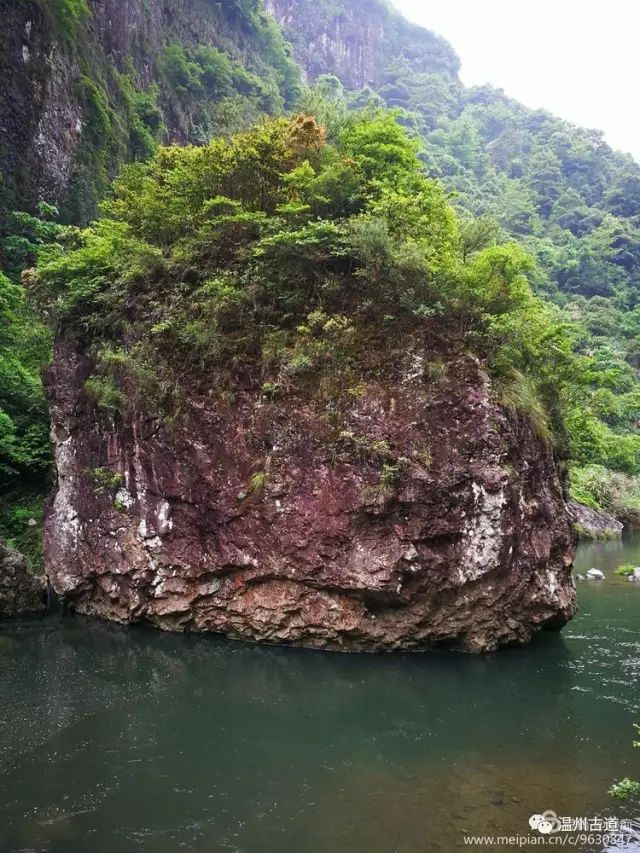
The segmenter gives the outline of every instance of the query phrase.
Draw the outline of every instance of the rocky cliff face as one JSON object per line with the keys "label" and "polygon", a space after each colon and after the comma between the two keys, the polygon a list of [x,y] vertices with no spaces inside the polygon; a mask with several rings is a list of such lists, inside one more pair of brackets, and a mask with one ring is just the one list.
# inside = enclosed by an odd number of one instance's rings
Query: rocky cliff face
{"label": "rocky cliff face", "polygon": [[[178,69],[174,78],[163,69],[162,56],[167,47],[178,45],[187,49],[204,46],[217,48],[239,66],[256,74],[274,89],[274,109],[278,100],[277,87],[284,91],[287,56],[281,36],[269,29],[269,20],[258,1],[244,4],[231,0],[220,4],[204,0],[86,0],[86,12],[73,24],[64,7],[83,8],[85,0],[26,0],[21,3],[2,3],[3,19],[0,41],[0,209],[32,209],[38,200],[68,204],[64,217],[74,222],[91,217],[111,178],[125,162],[139,156],[131,125],[140,118],[132,101],[137,93],[152,92],[158,103],[158,116],[153,118],[152,131],[159,120],[163,126],[157,136],[165,141],[197,143],[211,135],[191,120],[183,69]],[[217,100],[221,94],[202,90],[198,95],[198,107]],[[143,123],[150,117],[142,114]]]}
{"label": "rocky cliff face", "polygon": [[167,630],[213,631],[247,639],[343,650],[424,649],[440,643],[479,652],[529,640],[537,629],[559,629],[575,612],[575,593],[570,571],[574,549],[562,486],[551,450],[534,435],[528,421],[507,413],[492,401],[489,381],[476,360],[467,354],[448,354],[446,377],[429,378],[424,347],[408,344],[385,371],[369,378],[337,431],[329,427],[332,413],[300,394],[270,404],[257,393],[239,388],[233,402],[190,396],[180,425],[166,428],[139,412],[125,423],[97,417],[82,388],[91,368],[88,358],[67,344],[60,344],[48,379],[59,482],[46,522],[46,565],[55,589],[80,612],[125,623],[146,622]]}
{"label": "rocky cliff face", "polygon": [[425,29],[411,24],[381,0],[359,0],[346,4],[336,4],[327,0],[266,0],[266,7],[280,24],[294,48],[296,57],[309,78],[313,80],[322,74],[335,74],[348,88],[359,89],[368,86],[377,87],[383,81],[386,67],[391,61],[402,58],[408,61],[416,72],[441,73],[457,78],[460,62],[452,47],[444,39]]}
{"label": "rocky cliff face", "polygon": [[[106,184],[124,162],[136,156],[135,141],[131,139],[130,86],[141,92],[156,85],[165,141],[202,142],[212,131],[189,119],[181,70],[176,91],[162,70],[160,58],[167,45],[214,46],[270,84],[275,81],[281,90],[286,73],[286,52],[263,15],[261,2],[240,3],[234,0],[216,4],[207,0],[87,0],[89,13],[73,26],[61,11],[65,4],[81,8],[84,0],[27,0],[6,5],[0,39],[0,148],[0,209],[31,209],[38,200],[69,203],[64,216],[72,222],[90,218]],[[450,46],[441,37],[410,24],[380,0],[358,0],[342,10],[324,0],[267,0],[265,7],[285,29],[308,78],[324,73],[336,74],[351,88],[380,85],[386,65],[403,56],[415,70],[457,75],[460,62]],[[197,98],[199,104],[219,96],[202,91]]]}
{"label": "rocky cliff face", "polygon": [[[79,33],[72,31],[64,37],[43,2],[33,1],[6,5],[0,42],[3,69],[0,102],[0,165],[5,190],[11,194],[6,203],[18,209],[29,209],[37,200],[61,201],[69,189],[83,136],[88,129],[87,106],[83,99],[82,80],[90,69],[80,57],[75,40]],[[105,67],[109,61],[121,67],[145,22],[144,3],[133,0],[116,4],[108,1],[92,4],[96,14],[89,33],[91,61],[94,70]],[[152,3],[146,6],[151,10],[158,4]],[[145,65],[145,57],[141,57],[141,66]]]}
{"label": "rocky cliff face", "polygon": [[574,528],[580,539],[593,540],[604,540],[619,539],[623,536],[624,524],[608,512],[601,510],[595,510],[571,500],[569,504],[569,512]]}

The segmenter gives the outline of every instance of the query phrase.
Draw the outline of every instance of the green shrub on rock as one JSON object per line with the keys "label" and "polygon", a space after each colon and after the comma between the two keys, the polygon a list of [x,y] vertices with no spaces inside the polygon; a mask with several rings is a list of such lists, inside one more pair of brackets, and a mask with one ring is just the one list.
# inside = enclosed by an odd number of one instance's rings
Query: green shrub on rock
{"label": "green shrub on rock", "polygon": [[[418,145],[390,111],[366,111],[352,114],[331,139],[311,115],[272,119],[230,139],[216,138],[204,147],[162,147],[150,161],[128,166],[114,185],[113,197],[103,205],[103,219],[83,233],[75,248],[58,247],[43,255],[32,282],[64,336],[72,337],[92,352],[97,370],[86,389],[97,403],[113,413],[141,400],[121,387],[131,377],[138,391],[147,382],[156,403],[176,398],[174,391],[186,382],[222,391],[242,365],[253,369],[257,388],[270,388],[269,397],[308,385],[314,374],[346,375],[370,348],[428,328],[435,321],[455,341],[476,351],[501,383],[506,404],[536,417],[540,433],[548,438],[552,426],[561,431],[560,412],[577,373],[568,336],[532,292],[529,282],[534,263],[516,245],[478,247],[472,256],[464,250],[457,219],[441,186],[425,174]],[[344,382],[345,389],[357,385],[357,377]]]}

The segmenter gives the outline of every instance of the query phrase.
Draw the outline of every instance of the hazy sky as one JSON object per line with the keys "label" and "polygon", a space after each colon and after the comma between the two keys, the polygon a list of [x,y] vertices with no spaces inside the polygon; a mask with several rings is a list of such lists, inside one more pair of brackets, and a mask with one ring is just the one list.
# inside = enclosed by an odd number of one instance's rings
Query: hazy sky
{"label": "hazy sky", "polygon": [[483,0],[393,0],[394,4],[411,19],[443,35],[450,41],[462,60],[462,78],[466,84],[491,83],[532,108],[542,107],[578,125],[604,130],[611,146],[633,153],[640,161],[640,111],[638,107],[640,83],[640,3],[636,0]]}

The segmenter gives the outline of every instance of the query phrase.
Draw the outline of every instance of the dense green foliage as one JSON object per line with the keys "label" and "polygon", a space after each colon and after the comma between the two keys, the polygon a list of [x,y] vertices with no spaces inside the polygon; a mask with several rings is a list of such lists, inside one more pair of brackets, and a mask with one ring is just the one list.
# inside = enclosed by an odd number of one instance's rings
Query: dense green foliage
{"label": "dense green foliage", "polygon": [[[258,116],[279,114],[284,110],[285,102],[280,90],[284,81],[274,74],[264,77],[250,71],[242,64],[231,59],[225,52],[210,46],[186,47],[179,43],[166,44],[159,59],[160,77],[172,117],[172,124],[185,139],[205,143],[217,133],[240,129],[253,123]],[[296,82],[290,71],[285,86],[288,100],[297,93]]]}
{"label": "dense green foliage", "polygon": [[[306,99],[313,108],[329,99],[340,113],[367,99],[377,104],[382,100],[402,110],[402,122],[427,141],[423,157],[428,172],[454,192],[454,204],[460,213],[463,253],[486,241],[515,239],[538,260],[531,279],[535,290],[555,306],[556,321],[564,324],[576,354],[582,356],[583,370],[578,392],[566,406],[565,423],[574,470],[574,497],[600,506],[594,494],[578,487],[579,466],[589,466],[591,483],[596,470],[603,479],[599,491],[607,491],[608,470],[629,475],[640,475],[640,378],[640,327],[636,293],[640,279],[640,211],[633,204],[635,182],[640,183],[640,169],[630,157],[613,153],[598,134],[579,130],[544,113],[535,113],[489,89],[465,90],[449,76],[417,73],[404,61],[391,64],[380,92],[346,93],[336,78],[321,77]],[[568,214],[582,215],[579,228]]]}
{"label": "dense green foliage", "polygon": [[59,39],[73,46],[77,37],[80,28],[88,19],[90,15],[89,7],[86,0],[36,0],[46,16],[52,30]]}
{"label": "dense green foliage", "polygon": [[0,496],[14,489],[19,482],[37,486],[45,481],[50,467],[50,453],[48,433],[48,414],[39,370],[50,359],[51,341],[50,332],[36,315],[32,306],[27,302],[24,289],[19,282],[19,271],[34,262],[40,247],[55,240],[62,240],[71,231],[55,223],[57,210],[50,205],[40,204],[40,219],[25,213],[15,214],[12,219],[13,234],[6,242],[5,251],[7,275],[0,273]]}
{"label": "dense green foliage", "polygon": [[[175,11],[177,15],[206,16],[209,23],[206,42],[168,40],[163,44],[154,39],[151,10],[145,6],[144,14],[150,17],[136,42],[136,52],[125,61],[120,55],[106,54],[91,29],[93,11],[85,0],[37,0],[47,23],[50,39],[58,43],[68,66],[76,76],[75,91],[69,92],[80,108],[80,145],[74,156],[74,167],[69,191],[61,206],[62,221],[85,225],[96,215],[98,202],[105,196],[114,177],[125,162],[150,157],[158,142],[172,138],[187,142],[206,142],[216,133],[231,132],[250,126],[261,114],[278,114],[293,104],[300,92],[300,75],[277,24],[264,10],[262,0],[231,0],[222,4],[208,3],[206,10],[199,10],[195,2]],[[21,188],[13,186],[17,176],[8,175],[6,193],[19,199]],[[0,198],[0,239],[5,230],[3,205],[10,203]],[[151,67],[154,85],[146,85]]]}
{"label": "dense green foliage", "polygon": [[52,341],[50,331],[27,299],[23,286],[19,283],[20,271],[34,263],[41,248],[51,242],[72,239],[74,230],[56,224],[57,210],[49,204],[40,203],[38,218],[26,213],[15,213],[10,217],[11,236],[6,239],[4,256],[7,275],[0,272],[0,537],[23,552],[34,569],[40,568],[42,560],[42,517],[43,495],[50,482],[51,464],[51,450],[49,436],[49,419],[40,370],[50,360]]}
{"label": "dense green foliage", "polygon": [[584,466],[572,466],[571,474],[572,492],[574,499],[595,509],[604,509],[633,527],[640,526],[640,479],[636,476],[630,476],[596,465],[586,465]]}
{"label": "dense green foliage", "polygon": [[48,421],[43,391],[38,372],[41,363],[47,360],[50,343],[48,335],[42,326],[35,322],[26,304],[22,288],[0,273],[0,474],[5,480],[29,476],[40,477],[49,466]]}
{"label": "dense green foliage", "polygon": [[64,335],[80,340],[96,357],[97,371],[86,387],[94,402],[113,414],[135,404],[172,412],[179,403],[180,388],[197,382],[202,391],[219,392],[248,366],[269,397],[281,395],[315,380],[326,368],[335,378],[355,364],[371,338],[389,338],[427,328],[434,318],[486,359],[496,378],[505,403],[533,414],[542,433],[561,432],[561,414],[578,372],[569,337],[531,290],[532,260],[516,245],[477,245],[464,251],[459,225],[440,185],[425,175],[418,145],[388,112],[335,113],[329,135],[310,115],[271,120],[229,140],[218,138],[205,147],[162,148],[150,162],[127,167],[115,185],[113,197],[103,205],[104,217],[70,250],[57,245],[44,252],[30,285]]}
{"label": "dense green foliage", "polygon": [[378,93],[388,105],[407,110],[417,131],[427,142],[430,172],[442,178],[447,187],[457,192],[456,206],[474,216],[489,216],[528,247],[540,261],[544,274],[539,286],[556,297],[573,295],[614,297],[616,307],[634,307],[640,276],[640,168],[630,156],[616,153],[607,146],[600,132],[579,129],[542,111],[533,111],[488,87],[465,89],[454,79],[444,75],[420,74],[404,58],[389,65]]}
{"label": "dense green foliage", "polygon": [[36,318],[26,302],[23,288],[0,273],[0,536],[15,547],[21,548],[35,569],[41,563],[41,549],[42,493],[47,483],[51,464],[48,412],[39,371],[42,364],[48,361],[51,343],[49,332]]}
{"label": "dense green foliage", "polygon": [[20,489],[8,494],[0,494],[0,537],[8,546],[17,550],[25,556],[29,568],[36,573],[41,572],[43,567],[43,528],[44,502],[41,488],[32,492],[23,485]]}

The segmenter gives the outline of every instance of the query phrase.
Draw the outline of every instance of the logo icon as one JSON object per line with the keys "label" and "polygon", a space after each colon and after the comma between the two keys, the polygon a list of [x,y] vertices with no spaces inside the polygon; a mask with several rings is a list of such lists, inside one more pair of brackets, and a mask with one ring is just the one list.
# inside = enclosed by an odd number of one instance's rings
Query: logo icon
{"label": "logo icon", "polygon": [[529,821],[530,828],[537,831],[543,835],[548,835],[559,831],[562,825],[560,820],[555,812],[551,810],[547,810],[541,814],[536,814],[532,815]]}

